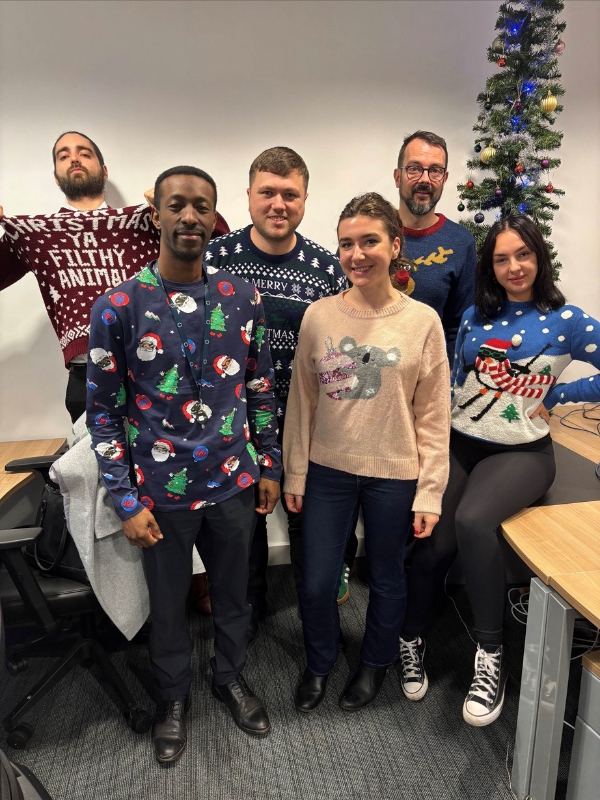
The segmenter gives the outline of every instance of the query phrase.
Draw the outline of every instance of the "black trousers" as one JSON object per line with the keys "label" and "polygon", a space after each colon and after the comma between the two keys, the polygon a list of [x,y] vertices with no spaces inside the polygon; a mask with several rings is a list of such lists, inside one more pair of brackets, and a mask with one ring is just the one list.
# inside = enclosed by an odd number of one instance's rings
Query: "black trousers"
{"label": "black trousers", "polygon": [[214,657],[210,662],[218,684],[228,683],[239,675],[245,665],[247,632],[251,611],[246,599],[248,576],[248,558],[255,517],[255,502],[254,487],[249,487],[223,502],[194,511],[153,512],[164,538],[154,546],[143,550],[151,607],[151,626],[149,648],[157,698],[164,700],[173,700],[189,693],[192,679],[191,662],[192,644],[186,618],[186,600],[192,576],[192,550],[195,543],[205,566],[210,583],[210,595],[214,628]]}
{"label": "black trousers", "polygon": [[458,551],[474,620],[474,631],[481,645],[499,646],[502,642],[506,586],[506,569],[498,532],[501,523],[541,497],[552,485],[556,470],[552,443],[549,436],[538,442],[510,447],[477,440],[452,431],[450,443],[450,478],[443,498],[441,517],[430,538],[415,541],[408,577],[408,600],[402,635],[405,641],[422,635],[430,617],[437,594],[442,588],[444,578]]}
{"label": "black trousers", "polygon": [[65,405],[71,417],[73,424],[86,410],[86,371],[87,369],[85,364],[70,365],[65,401]]}

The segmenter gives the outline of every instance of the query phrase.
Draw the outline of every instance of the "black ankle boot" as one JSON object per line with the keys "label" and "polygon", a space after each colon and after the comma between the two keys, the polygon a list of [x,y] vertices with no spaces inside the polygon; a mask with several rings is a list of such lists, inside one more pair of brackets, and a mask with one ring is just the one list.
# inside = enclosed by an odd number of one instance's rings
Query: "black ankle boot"
{"label": "black ankle boot", "polygon": [[308,667],[306,667],[296,691],[295,698],[295,706],[298,711],[309,713],[315,710],[324,698],[328,675],[322,676],[315,675]]}
{"label": "black ankle boot", "polygon": [[388,669],[387,667],[368,667],[361,663],[355,675],[351,678],[339,700],[339,704],[342,709],[348,711],[356,711],[366,706],[374,700],[380,689]]}
{"label": "black ankle boot", "polygon": [[182,755],[187,743],[187,735],[185,717],[189,709],[189,696],[187,697],[180,697],[172,701],[160,701],[156,710],[155,721],[153,729],[153,739],[156,757],[159,762],[163,763],[176,761]]}

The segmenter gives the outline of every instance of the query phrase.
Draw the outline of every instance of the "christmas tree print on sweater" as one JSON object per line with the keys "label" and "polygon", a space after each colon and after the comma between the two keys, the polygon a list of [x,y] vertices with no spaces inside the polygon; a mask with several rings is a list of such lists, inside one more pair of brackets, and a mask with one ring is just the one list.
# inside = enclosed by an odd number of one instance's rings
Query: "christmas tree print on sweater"
{"label": "christmas tree print on sweater", "polygon": [[541,312],[531,303],[507,303],[506,308],[498,317],[488,320],[480,318],[473,306],[464,313],[457,339],[453,376],[452,427],[464,434],[487,441],[503,444],[521,444],[534,441],[548,435],[548,426],[541,416],[530,417],[542,402],[548,410],[560,402],[600,402],[600,380],[598,375],[562,384],[558,382],[561,374],[572,360],[585,361],[600,370],[600,324],[575,306],[565,306],[555,311]]}

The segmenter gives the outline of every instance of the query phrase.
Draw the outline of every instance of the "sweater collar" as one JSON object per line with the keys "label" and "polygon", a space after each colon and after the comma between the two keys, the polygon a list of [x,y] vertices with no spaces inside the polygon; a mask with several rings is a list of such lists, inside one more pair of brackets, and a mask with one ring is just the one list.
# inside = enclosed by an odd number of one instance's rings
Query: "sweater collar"
{"label": "sweater collar", "polygon": [[430,235],[436,232],[442,228],[446,221],[446,217],[442,214],[438,214],[438,219],[433,225],[425,229],[411,229],[403,226],[402,233],[406,236],[417,238]]}
{"label": "sweater collar", "polygon": [[244,244],[255,256],[259,257],[262,261],[273,264],[282,264],[291,261],[296,261],[300,252],[304,245],[304,240],[297,230],[295,233],[296,237],[296,243],[293,249],[287,253],[279,255],[275,255],[267,253],[258,248],[251,239],[250,232],[252,225],[248,225],[243,231],[243,240]]}
{"label": "sweater collar", "polygon": [[339,310],[349,316],[358,318],[369,319],[385,317],[397,314],[413,301],[403,294],[398,291],[398,298],[397,302],[380,309],[359,310],[351,306],[345,301],[344,297],[349,290],[345,291],[335,296],[335,302]]}

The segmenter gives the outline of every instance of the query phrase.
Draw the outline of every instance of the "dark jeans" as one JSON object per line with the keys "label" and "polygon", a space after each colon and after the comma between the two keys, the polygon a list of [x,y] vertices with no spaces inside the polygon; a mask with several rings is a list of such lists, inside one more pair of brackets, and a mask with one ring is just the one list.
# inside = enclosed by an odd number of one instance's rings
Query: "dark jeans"
{"label": "dark jeans", "polygon": [[171,700],[189,693],[192,678],[191,665],[192,644],[186,618],[186,600],[192,576],[192,549],[195,543],[205,566],[210,583],[210,595],[214,628],[214,658],[211,662],[217,683],[228,683],[239,675],[246,661],[246,639],[251,610],[246,600],[248,573],[248,558],[255,513],[254,487],[249,487],[223,502],[194,511],[153,512],[164,537],[154,546],[143,550],[151,607],[151,626],[149,647],[157,697],[164,700]]}
{"label": "dark jeans", "polygon": [[340,628],[337,601],[340,574],[349,537],[354,529],[359,507],[363,513],[370,597],[367,611],[366,628],[361,650],[361,661],[368,666],[387,666],[393,663],[398,653],[399,637],[406,605],[406,590],[404,568],[404,552],[406,539],[412,529],[412,508],[417,480],[395,480],[364,477],[329,468],[310,462],[305,492],[303,518],[303,577],[299,594],[308,667],[316,675],[327,675],[333,667],[338,657]]}
{"label": "dark jeans", "polygon": [[[268,554],[267,519],[264,515],[256,514],[256,523],[250,553],[248,592],[248,602],[264,610],[266,606]],[[288,511],[283,495],[284,475],[281,481],[282,498],[281,502],[286,513],[288,521],[288,531],[290,547],[290,557],[296,589],[299,589],[302,577],[302,525],[303,513],[294,513]],[[344,561],[351,567],[357,553],[358,541],[354,530],[347,546]]]}
{"label": "dark jeans", "polygon": [[525,446],[508,447],[480,441],[452,431],[449,482],[443,498],[441,517],[430,538],[416,541],[408,575],[408,604],[402,632],[403,638],[408,640],[422,635],[431,615],[431,611],[446,574],[458,550],[474,620],[474,631],[481,645],[498,646],[502,644],[504,612],[506,593],[506,569],[498,532],[501,523],[542,496],[551,487],[555,474],[555,461],[550,438]]}
{"label": "dark jeans", "polygon": [[71,417],[73,424],[86,410],[86,364],[76,365],[70,365],[65,401],[65,405]]}

